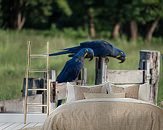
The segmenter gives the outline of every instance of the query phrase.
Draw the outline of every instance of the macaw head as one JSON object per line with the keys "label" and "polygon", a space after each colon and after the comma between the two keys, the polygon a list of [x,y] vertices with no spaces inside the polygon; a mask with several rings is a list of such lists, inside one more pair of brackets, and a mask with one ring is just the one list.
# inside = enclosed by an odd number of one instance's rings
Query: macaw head
{"label": "macaw head", "polygon": [[85,49],[85,53],[84,58],[90,58],[89,62],[90,61],[93,59],[94,55],[94,51],[90,48],[83,48]]}
{"label": "macaw head", "polygon": [[117,48],[115,48],[114,55],[115,58],[121,61],[118,63],[123,63],[126,59],[126,54],[121,50]]}
{"label": "macaw head", "polygon": [[90,48],[82,48],[79,52],[74,55],[74,57],[81,58],[79,59],[83,58],[81,59],[86,58],[90,58],[89,62],[90,61],[93,59],[94,55],[94,51]]}

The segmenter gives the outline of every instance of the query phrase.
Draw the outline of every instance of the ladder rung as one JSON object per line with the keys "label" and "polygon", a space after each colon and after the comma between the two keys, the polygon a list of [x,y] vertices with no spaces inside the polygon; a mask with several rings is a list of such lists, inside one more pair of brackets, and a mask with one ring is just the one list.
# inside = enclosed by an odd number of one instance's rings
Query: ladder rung
{"label": "ladder rung", "polygon": [[30,57],[33,58],[45,58],[49,55],[43,54],[31,54]]}
{"label": "ladder rung", "polygon": [[29,72],[34,72],[32,73],[36,72],[40,73],[45,72],[47,72],[47,70],[36,70],[32,69],[34,70],[29,70]]}
{"label": "ladder rung", "polygon": [[27,103],[28,106],[37,106],[35,107],[47,106],[47,105],[36,103]]}
{"label": "ladder rung", "polygon": [[48,89],[43,89],[39,88],[37,89],[28,89],[28,91],[38,91],[36,90],[40,91],[38,90],[42,91],[40,90],[45,91]]}

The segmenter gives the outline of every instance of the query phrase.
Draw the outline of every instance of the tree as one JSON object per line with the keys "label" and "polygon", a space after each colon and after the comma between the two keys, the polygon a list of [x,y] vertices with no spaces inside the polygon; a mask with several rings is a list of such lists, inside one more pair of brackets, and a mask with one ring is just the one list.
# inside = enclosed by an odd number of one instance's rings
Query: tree
{"label": "tree", "polygon": [[122,25],[124,24],[126,20],[124,16],[125,15],[124,8],[125,3],[126,5],[126,0],[123,1],[119,0],[113,0],[115,1],[109,0],[102,0],[101,4],[99,4],[98,16],[102,19],[97,19],[101,21],[103,20],[105,24],[103,24],[104,28],[110,29],[107,31],[110,31],[111,29],[112,34],[112,38],[118,38],[120,35],[122,29]]}
{"label": "tree", "polygon": [[154,33],[159,23],[159,20],[163,18],[163,4],[157,0],[156,0],[152,2],[155,2],[153,3],[147,3],[149,2],[144,3],[145,9],[144,7],[143,14],[144,14],[143,17],[146,24],[149,25],[147,29],[146,35],[145,37],[146,43],[151,43],[152,37],[153,37],[153,33]]}
{"label": "tree", "polygon": [[1,26],[3,26],[5,28],[17,29],[20,30],[24,26],[25,22],[28,27],[40,26],[41,24],[39,23],[44,23],[48,22],[48,19],[51,14],[51,4],[52,0],[46,0],[48,1],[40,0],[5,0],[1,0],[1,13],[2,11],[1,18],[2,23]]}
{"label": "tree", "polygon": [[111,1],[113,0],[104,0],[104,2],[102,6],[101,7],[101,16],[102,14],[105,19],[106,20],[108,21],[107,25],[113,26],[112,31],[112,37],[114,38],[118,38],[120,36],[120,32],[121,26],[122,25],[124,21],[123,16],[123,10],[122,5],[123,7],[123,1],[117,0]]}
{"label": "tree", "polygon": [[[148,28],[146,33],[145,40],[150,43],[154,32],[156,28],[158,25],[159,21],[163,14],[163,7],[161,3],[157,0],[148,1],[146,0],[139,0],[135,1],[133,0],[129,2],[125,5],[126,13],[126,20],[127,18],[130,22],[131,38],[132,40],[136,40],[138,35],[138,24],[143,25],[144,25]],[[149,24],[150,22],[150,26]],[[131,13],[128,13],[129,12]]]}
{"label": "tree", "polygon": [[74,19],[70,19],[73,21],[73,25],[71,26],[75,26],[75,24],[79,27],[83,27],[85,29],[87,28],[89,35],[91,38],[95,38],[96,36],[95,22],[96,18],[96,13],[97,11],[95,9],[97,4],[95,3],[98,1],[94,0],[69,0],[69,4],[71,9],[72,9],[72,17],[69,17]]}
{"label": "tree", "polygon": [[24,24],[25,20],[24,13],[24,11],[26,0],[14,0],[16,1],[8,0],[1,0],[1,13],[2,11],[1,18],[2,23],[1,26],[3,26],[5,28],[20,29],[21,29]]}
{"label": "tree", "polygon": [[42,29],[50,27],[50,17],[52,14],[52,1],[54,0],[28,0],[26,3],[25,13],[26,19],[26,27],[33,28],[34,28]]}
{"label": "tree", "polygon": [[125,2],[123,8],[124,8],[125,16],[124,14],[126,21],[128,21],[130,24],[130,31],[131,37],[130,37],[132,41],[133,41],[137,40],[138,36],[138,30],[139,32],[138,27],[138,23],[142,20],[141,11],[143,7],[142,8],[142,4],[141,0],[135,0],[137,1],[133,0],[126,0],[126,4]]}

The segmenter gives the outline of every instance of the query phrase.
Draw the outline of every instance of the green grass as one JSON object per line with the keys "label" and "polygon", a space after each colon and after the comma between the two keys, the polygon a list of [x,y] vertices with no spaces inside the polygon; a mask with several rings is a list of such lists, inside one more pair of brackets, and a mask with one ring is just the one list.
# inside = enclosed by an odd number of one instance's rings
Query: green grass
{"label": "green grass", "polygon": [[[21,91],[23,84],[23,79],[25,74],[25,70],[27,59],[26,55],[27,51],[27,42],[29,39],[32,43],[32,53],[44,53],[46,49],[46,42],[49,41],[50,43],[50,52],[55,52],[62,48],[69,47],[76,45],[80,42],[87,41],[85,40],[90,40],[85,33],[80,31],[80,33],[76,32],[75,34],[72,29],[67,29],[62,31],[64,32],[58,31],[40,31],[28,30],[18,31],[0,30],[0,100],[7,99],[17,98],[21,96]],[[157,50],[161,51],[163,54],[163,39],[153,39],[152,43],[148,45],[144,44],[140,38],[136,43],[132,42],[128,42],[124,36],[124,38],[111,41],[116,46],[120,48],[126,52],[127,56],[127,60],[123,64],[119,64],[117,60],[111,58],[107,66],[111,69],[138,69],[139,59],[139,51],[144,49]],[[50,68],[56,70],[58,74],[65,63],[69,58],[66,56],[60,56],[56,57],[50,57]],[[89,83],[94,83],[94,62],[90,62],[86,61],[86,67],[88,71],[88,77]],[[158,101],[163,100],[163,82],[162,77],[160,77],[161,81],[159,87],[159,97]],[[38,65],[41,69],[44,65],[43,61],[37,61],[34,66]],[[99,37],[104,40],[110,41],[108,38]]]}

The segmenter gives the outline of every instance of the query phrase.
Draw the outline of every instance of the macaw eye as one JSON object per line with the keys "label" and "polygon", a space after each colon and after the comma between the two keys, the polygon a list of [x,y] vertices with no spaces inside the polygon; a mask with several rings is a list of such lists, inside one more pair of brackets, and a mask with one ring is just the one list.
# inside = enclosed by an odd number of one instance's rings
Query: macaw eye
{"label": "macaw eye", "polygon": [[122,51],[121,54],[124,54]]}

